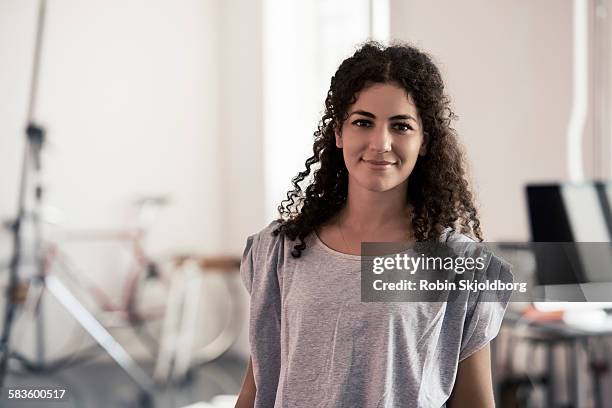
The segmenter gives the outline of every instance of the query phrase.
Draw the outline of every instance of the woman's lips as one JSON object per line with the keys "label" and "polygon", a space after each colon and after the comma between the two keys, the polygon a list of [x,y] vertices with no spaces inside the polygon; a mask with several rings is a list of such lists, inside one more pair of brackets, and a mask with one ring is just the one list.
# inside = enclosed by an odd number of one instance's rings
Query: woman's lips
{"label": "woman's lips", "polygon": [[372,160],[363,160],[371,169],[378,170],[384,170],[390,168],[394,165],[395,165],[395,162],[384,161]]}

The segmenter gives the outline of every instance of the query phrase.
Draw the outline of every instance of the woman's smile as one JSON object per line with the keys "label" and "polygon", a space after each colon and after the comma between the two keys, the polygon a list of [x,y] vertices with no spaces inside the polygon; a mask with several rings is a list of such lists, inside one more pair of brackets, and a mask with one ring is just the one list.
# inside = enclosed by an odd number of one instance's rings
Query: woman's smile
{"label": "woman's smile", "polygon": [[384,161],[374,160],[370,160],[362,159],[362,160],[370,169],[378,171],[390,169],[396,165],[396,162]]}

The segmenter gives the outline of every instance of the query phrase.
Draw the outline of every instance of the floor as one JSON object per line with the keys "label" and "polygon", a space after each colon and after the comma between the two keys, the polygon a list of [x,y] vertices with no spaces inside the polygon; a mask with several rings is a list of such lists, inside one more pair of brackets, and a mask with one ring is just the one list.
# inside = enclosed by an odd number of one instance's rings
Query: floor
{"label": "floor", "polygon": [[[52,402],[7,400],[7,394],[1,395],[0,407],[31,408],[112,408],[134,408],[144,406],[138,402],[139,391],[118,366],[106,363],[83,363],[52,374],[35,374],[12,371],[7,378],[5,391],[12,387],[23,388],[28,387],[62,389],[66,390],[66,400]],[[175,408],[191,406],[188,408],[233,408],[236,394],[238,393],[246,365],[246,361],[231,355],[226,355],[213,362],[194,370],[186,384],[160,387],[154,391],[152,408]]]}

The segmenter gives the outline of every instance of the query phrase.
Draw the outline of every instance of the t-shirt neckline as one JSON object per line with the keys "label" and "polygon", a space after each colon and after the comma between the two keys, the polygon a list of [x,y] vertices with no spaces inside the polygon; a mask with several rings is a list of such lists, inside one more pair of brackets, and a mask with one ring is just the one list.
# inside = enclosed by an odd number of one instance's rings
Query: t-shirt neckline
{"label": "t-shirt neckline", "polygon": [[333,255],[342,257],[348,259],[360,261],[363,257],[361,255],[349,254],[338,251],[331,248],[324,243],[320,238],[315,230],[313,233],[317,245],[327,252],[333,254]]}
{"label": "t-shirt neckline", "polygon": [[[338,251],[326,245],[320,238],[315,229],[313,232],[315,244],[326,252],[338,257],[358,261],[376,258],[376,256],[370,256],[349,254]],[[414,251],[411,249],[404,251],[399,253],[410,253]]]}

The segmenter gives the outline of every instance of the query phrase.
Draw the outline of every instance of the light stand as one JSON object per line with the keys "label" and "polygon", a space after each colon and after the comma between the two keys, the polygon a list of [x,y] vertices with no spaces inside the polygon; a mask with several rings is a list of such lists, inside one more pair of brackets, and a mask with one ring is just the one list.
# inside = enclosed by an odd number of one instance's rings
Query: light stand
{"label": "light stand", "polygon": [[[20,179],[18,198],[18,207],[17,216],[10,226],[13,244],[11,258],[9,266],[9,280],[6,291],[6,302],[4,323],[0,340],[0,390],[4,387],[10,354],[10,336],[15,314],[19,301],[19,268],[21,263],[22,251],[21,229],[25,216],[25,203],[28,172],[33,162],[36,173],[40,173],[40,154],[44,140],[44,130],[33,122],[34,109],[36,100],[40,59],[46,0],[41,0],[39,4],[35,49],[31,81],[31,85],[28,109],[28,125],[26,129],[26,142],[24,149]],[[38,183],[35,194],[38,208],[42,197],[42,190]],[[39,217],[35,216],[37,239],[36,245],[40,245]],[[36,252],[36,264],[40,267],[39,252]],[[37,331],[41,328],[37,321]],[[38,348],[39,358],[42,349]]]}
{"label": "light stand", "polygon": [[[13,246],[9,269],[9,281],[6,292],[6,305],[4,322],[0,339],[0,391],[4,386],[8,369],[8,362],[11,357],[10,337],[16,310],[22,298],[19,282],[19,269],[22,262],[22,228],[26,212],[26,192],[28,184],[28,176],[35,176],[33,220],[34,224],[34,253],[37,271],[29,290],[36,286],[39,297],[46,290],[53,296],[80,325],[110,356],[140,388],[139,404],[143,407],[153,407],[152,391],[155,384],[150,376],[139,367],[123,347],[117,342],[103,325],[78,300],[60,280],[53,275],[46,277],[42,257],[42,235],[40,217],[43,192],[41,180],[41,151],[44,144],[45,130],[33,120],[36,100],[43,30],[47,0],[40,0],[39,7],[34,59],[32,72],[25,146],[20,179],[17,217],[10,224]],[[40,298],[38,298],[36,319],[37,343],[37,353],[40,369],[44,371],[43,318]]]}

